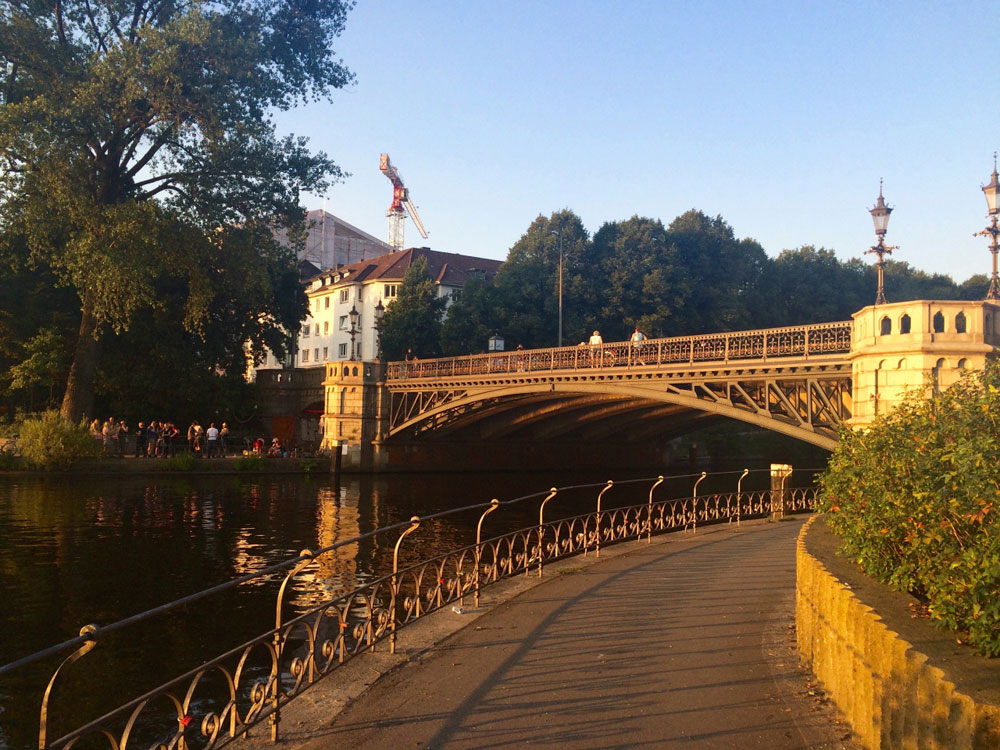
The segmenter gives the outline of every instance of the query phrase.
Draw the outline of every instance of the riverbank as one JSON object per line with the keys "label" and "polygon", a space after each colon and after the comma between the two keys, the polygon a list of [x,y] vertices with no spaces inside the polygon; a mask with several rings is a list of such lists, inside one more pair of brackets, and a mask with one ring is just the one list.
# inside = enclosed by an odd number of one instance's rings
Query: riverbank
{"label": "riverbank", "polygon": [[208,459],[196,459],[184,453],[170,458],[135,458],[131,456],[110,458],[78,459],[66,470],[32,470],[20,468],[0,471],[2,476],[93,475],[120,475],[169,476],[188,473],[222,475],[267,474],[328,474],[333,470],[329,456],[293,458],[272,458],[253,456],[230,456]]}

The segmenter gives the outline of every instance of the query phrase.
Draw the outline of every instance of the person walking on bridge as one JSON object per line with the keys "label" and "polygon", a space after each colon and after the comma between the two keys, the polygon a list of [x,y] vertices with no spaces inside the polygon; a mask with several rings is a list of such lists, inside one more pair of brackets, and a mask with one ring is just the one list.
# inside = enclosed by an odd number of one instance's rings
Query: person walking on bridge
{"label": "person walking on bridge", "polygon": [[638,326],[636,326],[633,333],[630,338],[633,346],[633,359],[639,364],[645,366],[646,363],[642,357],[643,349],[642,342],[647,338],[640,330]]}

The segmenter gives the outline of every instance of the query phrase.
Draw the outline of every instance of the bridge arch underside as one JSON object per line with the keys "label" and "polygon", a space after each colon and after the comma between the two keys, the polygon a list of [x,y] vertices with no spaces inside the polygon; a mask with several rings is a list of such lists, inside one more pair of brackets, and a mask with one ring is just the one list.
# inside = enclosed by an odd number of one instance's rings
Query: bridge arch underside
{"label": "bridge arch underside", "polygon": [[730,377],[672,382],[542,382],[487,386],[471,386],[391,393],[390,439],[430,441],[583,441],[610,440],[629,443],[663,442],[723,419],[737,419],[831,450],[836,446],[838,426],[850,416],[850,378],[839,373],[834,376],[744,381]]}

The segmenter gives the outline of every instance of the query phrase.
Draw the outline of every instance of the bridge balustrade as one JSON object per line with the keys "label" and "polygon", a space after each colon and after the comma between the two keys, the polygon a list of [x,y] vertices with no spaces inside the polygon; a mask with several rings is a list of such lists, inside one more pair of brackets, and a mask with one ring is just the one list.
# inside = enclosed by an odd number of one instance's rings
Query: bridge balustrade
{"label": "bridge balustrade", "polygon": [[526,350],[390,363],[387,374],[389,380],[447,377],[612,368],[640,368],[756,360],[762,363],[774,358],[795,357],[806,359],[815,355],[848,353],[851,349],[852,321],[801,326],[654,339],[637,342],[615,342],[598,345],[580,344],[576,346]]}

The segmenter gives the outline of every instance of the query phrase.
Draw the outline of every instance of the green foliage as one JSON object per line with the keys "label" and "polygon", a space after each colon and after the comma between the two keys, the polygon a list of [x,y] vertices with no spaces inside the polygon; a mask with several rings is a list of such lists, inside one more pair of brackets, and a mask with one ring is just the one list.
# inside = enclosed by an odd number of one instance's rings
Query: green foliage
{"label": "green foliage", "polygon": [[427,270],[427,260],[423,257],[417,257],[405,274],[395,299],[386,311],[382,321],[381,342],[384,357],[389,360],[402,360],[408,348],[421,358],[440,356],[440,346],[441,318],[447,299],[437,297],[436,287]]}
{"label": "green foliage", "polygon": [[495,288],[484,280],[473,278],[468,281],[463,289],[453,295],[453,301],[447,312],[441,331],[441,347],[444,354],[450,356],[478,353],[485,351],[490,336],[497,332],[497,311],[499,304]]}
{"label": "green foliage", "polygon": [[235,467],[237,471],[246,472],[257,472],[264,471],[266,467],[266,459],[258,456],[244,456],[236,459]]}
{"label": "green foliage", "polygon": [[86,420],[76,423],[65,420],[55,411],[47,411],[38,416],[25,419],[21,425],[18,441],[18,449],[22,458],[30,464],[46,470],[67,468],[77,459],[98,456],[101,452],[101,446],[90,434]]}
{"label": "green foliage", "polygon": [[172,456],[163,461],[161,465],[157,467],[166,471],[177,472],[190,472],[199,469],[201,462],[195,456],[185,453]]}
{"label": "green foliage", "polygon": [[319,465],[319,461],[317,459],[308,458],[299,460],[299,467],[301,471],[308,473],[313,471]]}
{"label": "green foliage", "polygon": [[[323,153],[311,154],[302,139],[278,136],[270,112],[328,95],[354,78],[338,60],[332,44],[342,30],[350,3],[342,0],[163,4],[152,0],[109,0],[96,9],[86,0],[65,0],[53,9],[30,3],[4,3],[0,30],[0,256],[40,268],[76,294],[77,340],[61,409],[68,418],[92,412],[93,385],[98,375],[101,339],[131,329],[141,312],[176,306],[171,322],[198,339],[206,364],[229,368],[245,341],[255,356],[283,348],[283,329],[293,329],[305,311],[305,298],[294,279],[294,255],[276,243],[271,230],[301,225],[300,191],[320,191],[343,174]],[[28,338],[48,323],[36,324]]]}
{"label": "green foliage", "polygon": [[895,588],[928,600],[931,615],[949,628],[968,631],[968,640],[987,656],[1000,656],[1000,424],[1000,367],[991,362],[984,373],[970,373],[947,390],[928,399],[917,394],[866,430],[845,431],[821,481],[824,508],[830,515],[830,527],[844,539],[844,550],[867,574]]}

